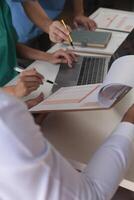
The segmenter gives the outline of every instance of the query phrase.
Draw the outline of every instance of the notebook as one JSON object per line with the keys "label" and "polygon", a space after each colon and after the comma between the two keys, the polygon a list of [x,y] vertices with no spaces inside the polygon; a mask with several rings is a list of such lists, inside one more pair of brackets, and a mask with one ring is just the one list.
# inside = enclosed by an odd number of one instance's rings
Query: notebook
{"label": "notebook", "polygon": [[83,30],[77,31],[75,30],[71,32],[71,36],[73,41],[73,44],[77,46],[90,47],[105,48],[107,45],[111,37],[112,33],[110,32],[94,31],[89,31]]}

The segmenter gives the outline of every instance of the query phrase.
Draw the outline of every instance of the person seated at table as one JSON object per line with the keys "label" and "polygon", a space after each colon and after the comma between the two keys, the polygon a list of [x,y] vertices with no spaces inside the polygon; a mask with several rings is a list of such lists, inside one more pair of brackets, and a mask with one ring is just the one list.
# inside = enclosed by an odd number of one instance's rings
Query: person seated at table
{"label": "person seated at table", "polygon": [[[63,25],[58,21],[58,17],[62,11],[65,3],[67,1],[63,0],[56,0],[58,1],[52,0],[42,0],[36,1],[12,0],[7,0],[8,3],[10,7],[12,15],[14,27],[15,27],[19,37],[19,41],[33,46],[33,43],[37,43],[39,44],[39,48],[43,49],[44,48],[46,42],[48,45],[48,37],[42,32],[48,33],[51,40],[51,41],[56,42],[60,42],[63,40],[68,40],[68,35],[69,31],[65,29]],[[96,28],[96,24],[93,20],[88,17],[84,16],[83,0],[73,0],[73,4],[74,10],[71,12],[74,12],[74,16],[73,21],[74,26],[77,27],[80,25],[86,27],[86,29],[90,30],[94,30]]]}
{"label": "person seated at table", "polygon": [[11,96],[9,96],[0,91],[0,199],[3,200],[110,200],[116,191],[118,186],[122,180],[130,164],[133,157],[134,125],[134,105],[128,110],[122,121],[118,126],[102,145],[94,154],[84,171],[80,173],[73,168],[71,164],[60,155],[56,150],[44,137],[40,131],[40,129],[34,122],[32,117],[23,103]]}
{"label": "person seated at table", "polygon": [[[53,63],[67,63],[71,65],[75,58],[74,54],[70,53],[72,52],[67,52],[63,50],[59,50],[53,53],[48,53],[34,49],[31,48],[19,43],[17,43],[17,36],[15,31],[12,25],[11,15],[10,10],[5,0],[0,0],[0,25],[1,23],[0,30],[0,87],[3,87],[4,90],[18,97],[21,97],[27,95],[38,88],[42,83],[43,85],[43,76],[40,74],[34,69],[29,70],[22,73],[19,80],[16,85],[4,87],[6,83],[8,83],[11,79],[15,77],[16,73],[14,69],[17,65],[16,52],[23,57],[28,59],[37,60],[42,60],[47,61]],[[41,94],[34,102],[34,104],[39,101],[43,99]]]}

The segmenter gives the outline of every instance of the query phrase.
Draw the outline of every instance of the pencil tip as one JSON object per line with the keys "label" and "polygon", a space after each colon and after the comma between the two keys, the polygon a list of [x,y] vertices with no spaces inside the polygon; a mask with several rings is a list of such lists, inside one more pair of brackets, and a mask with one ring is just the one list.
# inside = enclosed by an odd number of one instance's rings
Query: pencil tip
{"label": "pencil tip", "polygon": [[71,41],[71,46],[72,46],[74,50],[75,48],[72,42]]}

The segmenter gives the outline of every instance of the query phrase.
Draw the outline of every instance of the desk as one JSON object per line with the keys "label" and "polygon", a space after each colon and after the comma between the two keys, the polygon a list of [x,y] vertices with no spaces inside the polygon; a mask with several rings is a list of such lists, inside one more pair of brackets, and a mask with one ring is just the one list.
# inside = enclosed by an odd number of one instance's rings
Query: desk
{"label": "desk", "polygon": [[[134,103],[134,89],[126,95],[124,99],[123,99],[113,108],[109,110],[97,111],[76,112],[58,113],[53,113],[49,115],[44,124],[43,127],[45,137],[68,159],[76,160],[83,163],[87,163],[95,151],[103,142],[119,123],[123,115],[130,105]],[[126,177],[129,180],[134,181],[134,159],[132,165],[130,168]]]}

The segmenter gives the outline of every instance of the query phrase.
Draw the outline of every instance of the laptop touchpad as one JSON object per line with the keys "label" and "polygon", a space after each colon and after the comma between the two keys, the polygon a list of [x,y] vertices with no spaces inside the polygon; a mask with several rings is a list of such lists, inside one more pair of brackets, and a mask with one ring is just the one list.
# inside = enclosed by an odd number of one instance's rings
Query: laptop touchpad
{"label": "laptop touchpad", "polygon": [[58,85],[53,87],[53,91],[52,89],[53,92],[60,88],[61,87],[72,86],[77,85],[78,80],[81,68],[83,57],[78,57],[78,60],[75,64],[74,62],[72,68],[71,68],[66,64],[61,64],[58,74],[55,81]]}

